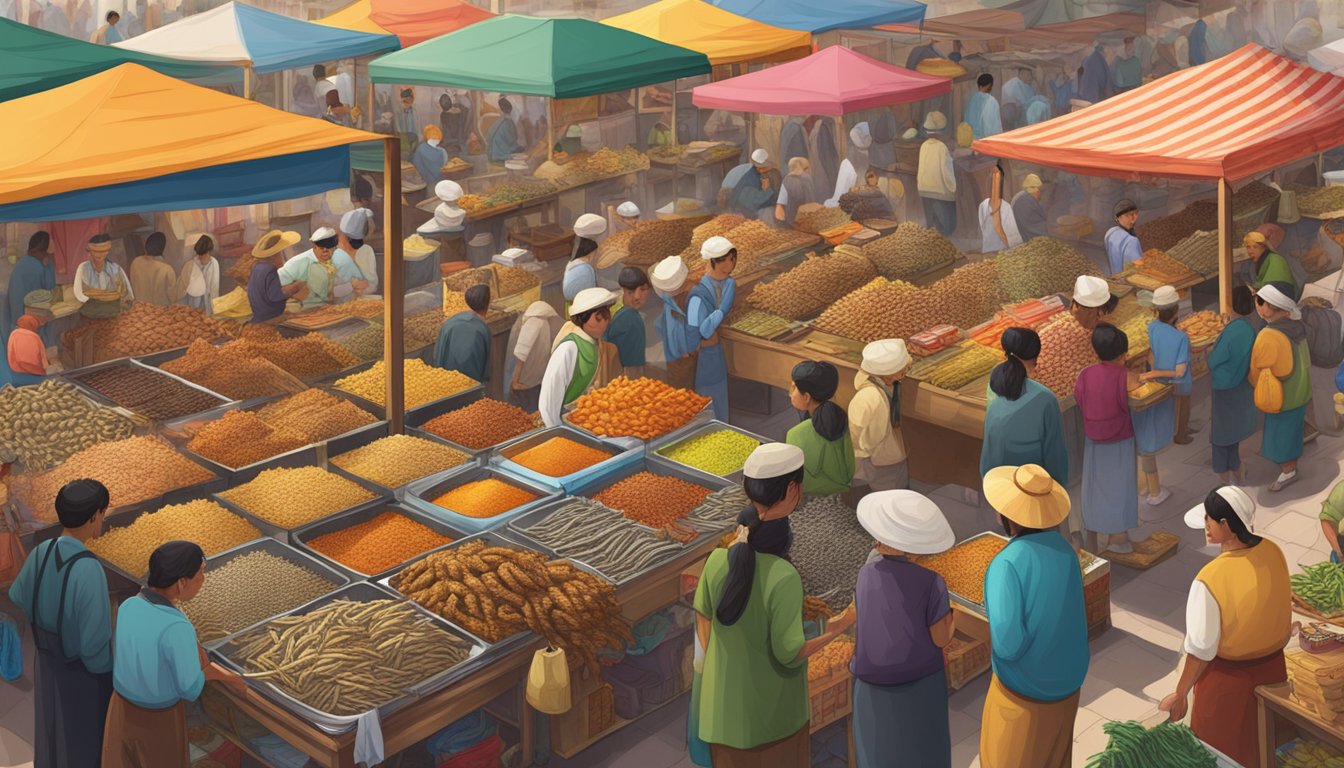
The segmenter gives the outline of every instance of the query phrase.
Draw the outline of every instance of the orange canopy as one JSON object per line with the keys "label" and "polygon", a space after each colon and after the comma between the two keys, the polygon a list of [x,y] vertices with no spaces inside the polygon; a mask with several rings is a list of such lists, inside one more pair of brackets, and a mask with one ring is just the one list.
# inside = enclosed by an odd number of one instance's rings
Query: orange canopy
{"label": "orange canopy", "polygon": [[403,48],[455,31],[485,19],[492,18],[495,14],[460,0],[358,0],[354,4],[314,23],[355,31],[396,34]]}
{"label": "orange canopy", "polygon": [[661,0],[653,4],[628,13],[605,19],[602,23],[705,54],[713,66],[745,62],[777,62],[800,58],[813,52],[810,32],[779,28],[743,17],[700,0]]}

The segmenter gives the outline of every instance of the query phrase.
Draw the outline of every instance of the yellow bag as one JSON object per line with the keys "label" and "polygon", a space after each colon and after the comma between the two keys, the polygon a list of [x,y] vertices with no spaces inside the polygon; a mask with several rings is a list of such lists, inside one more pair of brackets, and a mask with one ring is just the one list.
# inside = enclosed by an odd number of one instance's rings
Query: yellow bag
{"label": "yellow bag", "polygon": [[1254,403],[1259,410],[1268,414],[1276,414],[1282,410],[1284,397],[1282,382],[1267,368],[1261,370],[1254,388]]}
{"label": "yellow bag", "polygon": [[562,714],[570,710],[572,703],[568,663],[563,649],[549,649],[537,650],[534,655],[527,680],[526,699],[531,706],[538,711],[547,714]]}
{"label": "yellow bag", "polygon": [[970,148],[974,139],[974,135],[972,127],[968,122],[961,122],[956,129],[956,139],[958,148]]}

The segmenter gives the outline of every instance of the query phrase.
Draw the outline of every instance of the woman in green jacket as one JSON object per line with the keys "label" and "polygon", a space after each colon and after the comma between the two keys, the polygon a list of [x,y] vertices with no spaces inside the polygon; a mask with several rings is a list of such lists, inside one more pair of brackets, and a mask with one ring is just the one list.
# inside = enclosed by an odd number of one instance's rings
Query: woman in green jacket
{"label": "woman in green jacket", "polygon": [[802,449],[805,457],[803,492],[808,495],[829,495],[849,492],[855,469],[855,458],[846,411],[832,401],[838,386],[839,376],[835,366],[827,362],[805,361],[793,367],[791,374],[790,403],[804,414],[803,421],[787,433],[786,442]]}
{"label": "woman in green jacket", "polygon": [[1267,237],[1260,231],[1251,231],[1244,236],[1243,243],[1251,260],[1254,283],[1254,287],[1258,288],[1272,282],[1285,283],[1296,287],[1296,283],[1287,260],[1281,255],[1271,249]]}

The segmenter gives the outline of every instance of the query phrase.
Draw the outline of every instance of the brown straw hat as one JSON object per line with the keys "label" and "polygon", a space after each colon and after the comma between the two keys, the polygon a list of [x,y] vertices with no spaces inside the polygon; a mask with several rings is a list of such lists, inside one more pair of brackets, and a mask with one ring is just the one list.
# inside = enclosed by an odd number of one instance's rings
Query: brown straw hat
{"label": "brown straw hat", "polygon": [[1006,466],[993,469],[984,477],[983,486],[986,499],[995,510],[1019,525],[1035,529],[1047,529],[1058,525],[1066,519],[1070,510],[1070,502],[1067,490],[1051,478],[1044,468],[1034,463],[1017,467]]}

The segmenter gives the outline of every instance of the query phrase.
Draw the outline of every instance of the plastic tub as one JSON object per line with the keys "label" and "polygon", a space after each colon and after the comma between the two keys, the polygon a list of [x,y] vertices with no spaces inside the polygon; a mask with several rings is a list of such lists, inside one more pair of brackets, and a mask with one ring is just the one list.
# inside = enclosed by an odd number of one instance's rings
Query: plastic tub
{"label": "plastic tub", "polygon": [[[473,534],[482,532],[504,525],[510,520],[560,495],[559,484],[544,485],[514,475],[498,467],[482,466],[467,466],[458,468],[423,479],[407,486],[405,500],[409,506],[459,529]],[[493,478],[534,494],[538,498],[488,518],[476,518],[447,509],[435,503],[434,499],[464,484],[489,478]]]}
{"label": "plastic tub", "polygon": [[[566,426],[543,429],[515,439],[502,445],[492,454],[491,465],[501,467],[513,474],[543,486],[558,486],[568,493],[575,487],[581,485],[590,477],[606,471],[611,467],[626,462],[637,462],[643,453],[639,448],[623,448],[605,440]],[[513,457],[557,437],[562,437],[591,448],[601,450],[609,454],[609,458],[570,474],[558,477],[543,474],[522,466],[512,461]]]}
{"label": "plastic tub", "polygon": [[[656,455],[659,459],[695,472],[713,475],[705,470],[682,463],[668,457],[665,453],[692,439],[725,430],[729,430],[753,439],[762,444],[772,441],[764,437],[717,420],[706,422],[694,423],[650,443],[648,447],[650,455]],[[720,477],[735,484],[740,483],[743,478],[742,469]]]}

